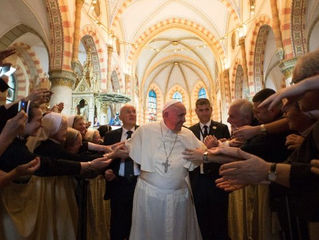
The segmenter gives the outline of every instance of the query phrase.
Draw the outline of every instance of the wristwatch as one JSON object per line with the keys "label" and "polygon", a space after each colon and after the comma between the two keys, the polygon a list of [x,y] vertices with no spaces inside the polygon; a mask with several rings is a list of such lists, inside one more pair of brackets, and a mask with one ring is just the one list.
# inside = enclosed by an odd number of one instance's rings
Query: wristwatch
{"label": "wristwatch", "polygon": [[267,177],[269,181],[273,182],[275,181],[277,177],[277,173],[276,169],[277,163],[272,163],[270,167],[270,169],[268,173]]}
{"label": "wristwatch", "polygon": [[206,150],[203,154],[203,162],[206,163],[208,162],[208,153]]}

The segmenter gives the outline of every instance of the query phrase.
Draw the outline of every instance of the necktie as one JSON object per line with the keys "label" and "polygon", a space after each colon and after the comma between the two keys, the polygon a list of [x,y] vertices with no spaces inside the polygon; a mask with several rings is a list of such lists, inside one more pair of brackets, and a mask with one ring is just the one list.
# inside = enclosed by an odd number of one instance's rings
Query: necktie
{"label": "necktie", "polygon": [[[129,158],[127,159],[125,159],[125,163],[124,174],[125,177],[129,177],[133,175],[134,175],[134,169],[133,160]],[[126,133],[127,135],[127,139],[131,138],[131,136],[133,132],[132,131],[128,131]]]}
{"label": "necktie", "polygon": [[127,139],[130,139],[133,132],[130,130],[126,132],[127,136]]}
{"label": "necktie", "polygon": [[208,126],[204,125],[203,128],[204,128],[203,139],[208,135]]}

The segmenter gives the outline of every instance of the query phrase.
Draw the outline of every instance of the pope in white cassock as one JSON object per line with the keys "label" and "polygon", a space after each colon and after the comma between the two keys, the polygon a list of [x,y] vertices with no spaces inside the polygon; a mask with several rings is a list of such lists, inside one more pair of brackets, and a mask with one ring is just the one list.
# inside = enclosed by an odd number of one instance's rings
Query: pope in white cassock
{"label": "pope in white cassock", "polygon": [[188,171],[192,171],[196,166],[191,162],[184,159],[182,153],[187,148],[192,148],[205,147],[202,142],[198,140],[192,132],[182,126],[185,121],[186,110],[183,104],[175,100],[171,100],[165,105],[163,111],[163,120],[159,123],[152,123],[139,127],[133,136],[126,144],[129,149],[131,158],[141,166],[141,174],[137,183],[134,196],[132,222],[130,240],[195,240],[202,239],[198,225],[196,214],[190,191],[188,187]]}

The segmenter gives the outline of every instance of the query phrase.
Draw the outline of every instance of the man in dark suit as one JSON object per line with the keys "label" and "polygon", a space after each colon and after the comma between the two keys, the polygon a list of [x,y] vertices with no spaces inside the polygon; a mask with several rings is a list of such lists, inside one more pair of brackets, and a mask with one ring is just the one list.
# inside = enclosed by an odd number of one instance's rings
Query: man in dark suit
{"label": "man in dark suit", "polygon": [[[140,171],[138,165],[130,158],[128,157],[124,159],[114,159],[109,169],[105,173],[105,177],[107,181],[106,188],[105,199],[111,199],[111,224],[110,234],[112,240],[118,240],[129,239],[131,224],[133,198],[137,177]],[[121,128],[106,133],[104,140],[104,144],[109,145],[129,139],[137,127],[136,124],[136,111],[134,106],[126,105],[121,108],[119,117],[123,124]]]}
{"label": "man in dark suit", "polygon": [[[228,225],[227,221],[228,209],[228,194],[224,191],[216,187],[215,180],[220,177],[218,173],[220,165],[218,164],[210,165],[208,167],[203,164],[190,173],[190,180],[194,198],[195,205],[198,221],[202,235],[203,240],[222,240],[229,239],[228,234]],[[224,138],[229,138],[230,136],[228,128],[226,125],[211,120],[212,110],[209,100],[205,98],[201,98],[196,101],[196,108],[195,110],[200,122],[194,125],[189,128],[196,136],[199,139],[203,141],[206,136],[211,135],[215,138],[216,146],[219,144],[217,139]]]}

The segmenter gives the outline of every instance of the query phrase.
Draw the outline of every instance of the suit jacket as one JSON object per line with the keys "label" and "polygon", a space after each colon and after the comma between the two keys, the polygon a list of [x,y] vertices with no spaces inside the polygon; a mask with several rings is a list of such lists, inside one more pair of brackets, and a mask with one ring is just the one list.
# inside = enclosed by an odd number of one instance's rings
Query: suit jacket
{"label": "suit jacket", "polygon": [[[123,128],[121,126],[121,128],[114,130],[111,131],[105,134],[104,141],[104,145],[111,145],[120,142],[121,140]],[[111,186],[115,185],[114,183],[119,179],[114,179],[113,181],[107,182],[106,183],[106,189],[104,199],[106,199],[106,200],[112,197],[112,196],[118,189],[114,187]],[[119,177],[118,173],[119,171],[121,160],[122,159],[118,158],[116,160],[115,158],[109,166],[108,169],[112,169],[117,178]],[[139,126],[135,126],[135,130],[137,127]]]}
{"label": "suit jacket", "polygon": [[[230,134],[227,125],[217,122],[212,120],[211,123],[209,130],[209,135],[214,135],[217,139],[226,138],[230,138]],[[209,164],[204,164],[204,171],[205,173],[213,175],[216,179],[217,178],[219,174],[218,173],[220,165],[221,164],[213,163],[207,163]],[[189,128],[194,134],[199,140],[200,138],[201,131],[200,127],[200,123],[197,123]]]}

